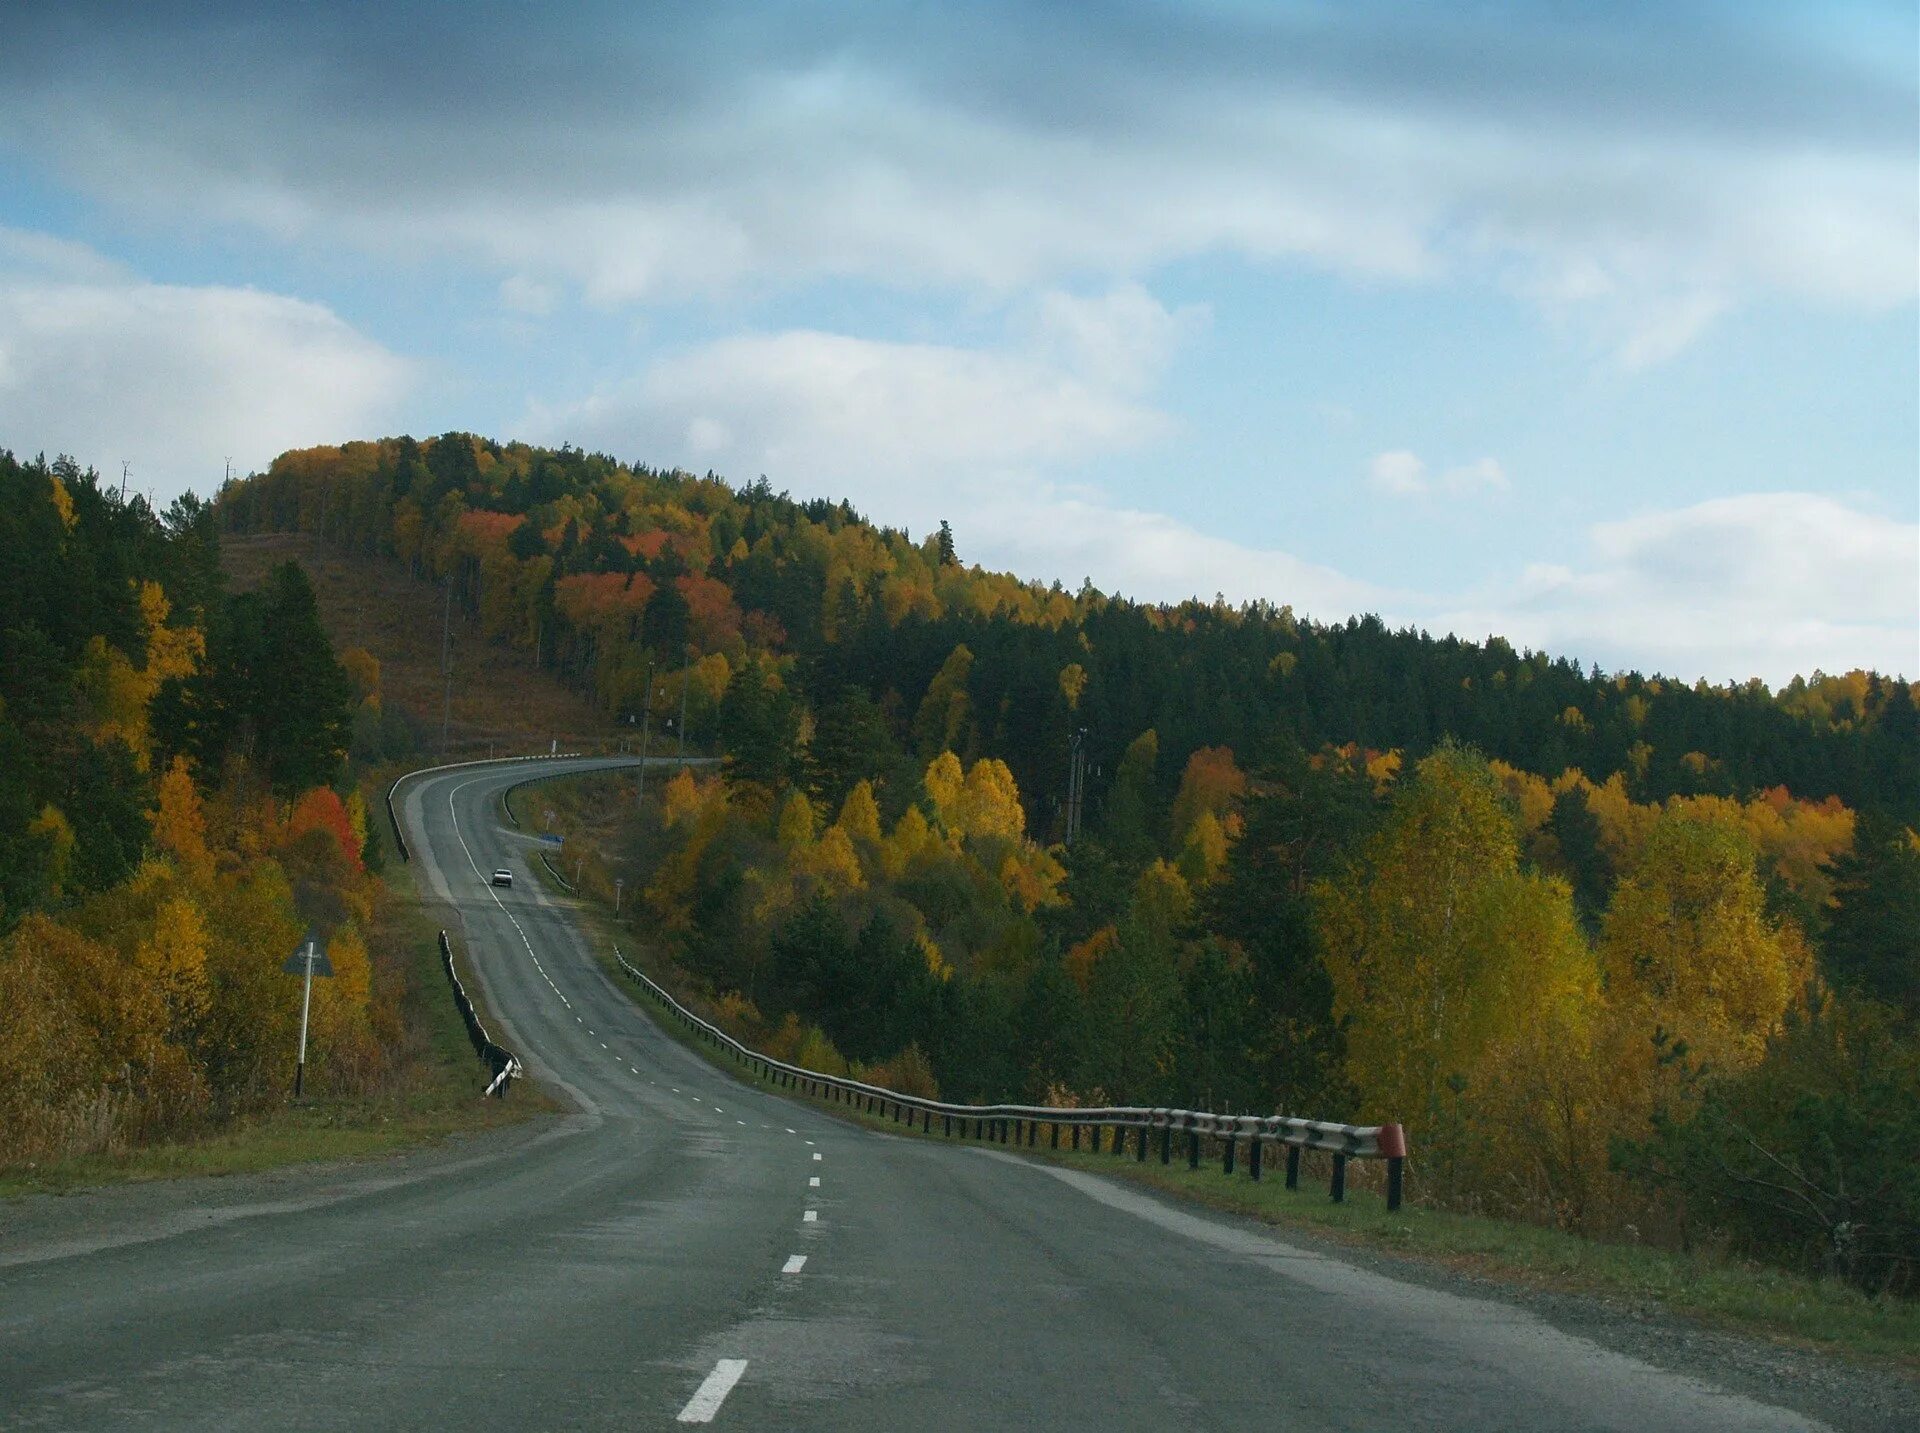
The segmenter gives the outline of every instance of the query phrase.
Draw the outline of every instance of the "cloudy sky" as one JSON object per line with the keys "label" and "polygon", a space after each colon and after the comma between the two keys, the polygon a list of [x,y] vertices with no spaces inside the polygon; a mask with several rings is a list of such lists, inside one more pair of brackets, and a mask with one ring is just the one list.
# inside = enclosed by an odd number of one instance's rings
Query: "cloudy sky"
{"label": "cloudy sky", "polygon": [[1911,3],[1486,5],[1033,3],[502,7],[398,0],[381,6],[25,4],[0,13],[0,447],[71,454],[164,500],[305,443],[465,428],[838,497],[916,534],[951,519],[965,559],[1149,598],[1263,596],[1327,620],[1358,611],[1639,670],[1722,680],[1868,665],[1920,677],[1920,360],[1916,356],[1918,36]]}

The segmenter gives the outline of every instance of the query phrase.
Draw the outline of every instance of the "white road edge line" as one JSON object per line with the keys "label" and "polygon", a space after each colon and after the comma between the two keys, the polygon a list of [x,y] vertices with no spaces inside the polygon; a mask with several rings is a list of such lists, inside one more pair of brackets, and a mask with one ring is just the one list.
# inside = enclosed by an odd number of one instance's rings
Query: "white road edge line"
{"label": "white road edge line", "polygon": [[803,1217],[803,1222],[817,1222],[817,1211],[809,1209],[804,1212]]}
{"label": "white road edge line", "polygon": [[815,1152],[812,1156],[813,1161],[817,1162],[823,1160],[823,1155],[819,1152]]}
{"label": "white road edge line", "polygon": [[807,1261],[807,1256],[799,1255],[790,1255],[782,1268],[782,1274],[791,1275],[801,1272]]}
{"label": "white road edge line", "polygon": [[820,1178],[817,1176],[811,1176],[808,1181],[809,1187],[816,1188],[820,1186]]}
{"label": "white road edge line", "polygon": [[718,1359],[717,1364],[677,1416],[677,1421],[685,1423],[705,1423],[711,1421],[732,1389],[742,1376],[748,1365],[748,1359]]}

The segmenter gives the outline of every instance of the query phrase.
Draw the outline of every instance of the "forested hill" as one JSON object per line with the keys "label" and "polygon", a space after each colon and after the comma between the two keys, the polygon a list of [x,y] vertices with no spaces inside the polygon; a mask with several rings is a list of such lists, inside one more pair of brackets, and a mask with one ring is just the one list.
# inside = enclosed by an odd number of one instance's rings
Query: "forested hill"
{"label": "forested hill", "polygon": [[[1574,768],[1597,786],[1617,775],[1626,796],[1641,803],[1694,795],[1748,797],[1773,787],[1920,825],[1920,722],[1912,686],[1863,672],[1799,679],[1780,692],[1584,670],[1574,657],[1517,651],[1496,635],[1481,643],[1388,628],[1373,616],[1324,625],[1270,603],[1153,605],[1030,582],[964,564],[947,530],[921,538],[866,523],[845,503],[794,500],[762,481],[737,489],[718,478],[636,467],[568,448],[554,451],[451,434],[426,441],[398,438],[292,452],[221,494],[217,511],[231,530],[312,532],[355,552],[394,555],[422,577],[452,576],[460,600],[495,638],[524,646],[619,715],[640,709],[649,657],[667,672],[692,653],[691,730],[710,729],[742,668],[777,673],[786,719],[811,720],[814,763],[877,742],[900,757],[891,806],[903,804],[917,769],[941,749],[1004,759],[1020,784],[1035,834],[1059,835],[1073,731],[1087,731],[1089,817],[1100,812],[1125,750],[1147,730],[1157,734],[1153,803],[1166,807],[1191,752],[1223,745],[1256,762],[1276,747],[1340,745],[1417,757],[1448,736],[1547,779]],[[852,784],[827,771],[829,797]]]}

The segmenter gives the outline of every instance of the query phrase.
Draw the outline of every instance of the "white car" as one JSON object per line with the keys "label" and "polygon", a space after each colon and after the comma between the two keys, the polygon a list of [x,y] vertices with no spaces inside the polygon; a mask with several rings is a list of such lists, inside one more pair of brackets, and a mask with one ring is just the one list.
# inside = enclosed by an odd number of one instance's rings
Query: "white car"
{"label": "white car", "polygon": [[491,878],[491,884],[496,887],[511,887],[513,883],[513,875],[510,869],[502,868],[495,870]]}

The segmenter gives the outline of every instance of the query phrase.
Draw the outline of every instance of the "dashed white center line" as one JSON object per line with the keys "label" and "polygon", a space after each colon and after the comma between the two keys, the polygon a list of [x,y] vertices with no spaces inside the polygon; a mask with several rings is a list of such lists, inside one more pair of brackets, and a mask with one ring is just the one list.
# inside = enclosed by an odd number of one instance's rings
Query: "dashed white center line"
{"label": "dashed white center line", "polygon": [[809,1146],[813,1146],[815,1142],[810,1140],[805,1140],[804,1143]]}
{"label": "dashed white center line", "polygon": [[819,1152],[816,1151],[812,1156],[813,1161],[818,1162],[823,1160],[823,1155]]}
{"label": "dashed white center line", "polygon": [[744,1127],[746,1126],[747,1122],[743,1120],[736,1120],[737,1125]]}
{"label": "dashed white center line", "polygon": [[794,1129],[788,1128],[783,1127],[788,1134],[793,1135],[797,1133]]}
{"label": "dashed white center line", "polygon": [[820,1178],[817,1176],[811,1176],[808,1181],[809,1187],[814,1188],[820,1187]]}
{"label": "dashed white center line", "polygon": [[711,1421],[729,1393],[745,1372],[749,1362],[744,1359],[723,1359],[718,1360],[715,1367],[677,1416],[677,1421],[688,1423],[703,1423]]}
{"label": "dashed white center line", "polygon": [[600,1046],[604,1051],[608,1048],[604,1042],[600,1042]]}
{"label": "dashed white center line", "polygon": [[803,1222],[817,1222],[817,1211],[809,1209],[803,1212]]}
{"label": "dashed white center line", "polygon": [[800,1273],[807,1261],[806,1256],[793,1255],[788,1257],[782,1269],[783,1274],[790,1275]]}

